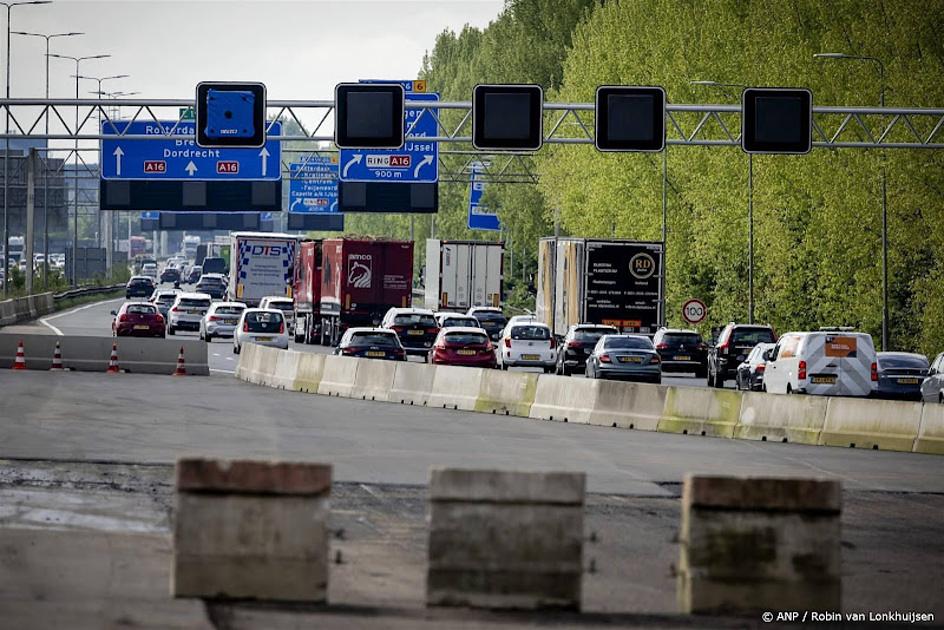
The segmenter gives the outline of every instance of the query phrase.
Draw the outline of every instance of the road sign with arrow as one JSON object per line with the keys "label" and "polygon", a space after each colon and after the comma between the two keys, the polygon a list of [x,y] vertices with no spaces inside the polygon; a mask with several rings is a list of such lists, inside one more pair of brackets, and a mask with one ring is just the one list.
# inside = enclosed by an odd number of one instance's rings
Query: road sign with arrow
{"label": "road sign with arrow", "polygon": [[[229,148],[199,148],[192,139],[185,139],[180,136],[193,136],[196,123],[189,121],[133,121],[105,121],[102,125],[102,162],[101,173],[104,180],[265,180],[276,181],[280,179],[280,141],[269,139],[261,149]],[[267,132],[269,138],[281,135],[281,123],[275,122]],[[155,139],[130,139],[125,136],[139,135],[155,136]]]}
{"label": "road sign with arrow", "polygon": [[[423,141],[421,137],[434,137],[438,135],[437,110],[411,107],[406,107],[404,113],[404,123],[407,139],[403,147],[399,149],[341,149],[340,154],[340,180],[350,182],[374,182],[433,183],[438,181],[438,162],[439,154],[438,143]],[[417,83],[409,81],[367,81],[366,83],[382,82],[387,83],[403,83],[407,89],[406,101],[439,101],[439,94],[413,91],[409,88]]]}
{"label": "road sign with arrow", "polygon": [[289,213],[329,213],[338,211],[338,154],[329,155],[314,155],[301,158],[300,162],[290,164]]}

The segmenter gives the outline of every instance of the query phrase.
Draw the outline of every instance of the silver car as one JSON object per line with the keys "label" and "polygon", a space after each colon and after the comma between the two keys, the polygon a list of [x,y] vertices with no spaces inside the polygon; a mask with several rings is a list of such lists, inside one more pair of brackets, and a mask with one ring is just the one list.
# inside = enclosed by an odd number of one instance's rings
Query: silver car
{"label": "silver car", "polygon": [[248,343],[253,343],[287,349],[289,344],[289,336],[284,314],[278,309],[245,308],[241,315],[233,336],[233,343],[234,353],[239,354],[243,346]]}
{"label": "silver car", "polygon": [[176,331],[181,330],[199,331],[202,319],[211,305],[211,299],[209,295],[201,293],[179,293],[169,311],[168,316],[167,335],[174,335]]}
{"label": "silver car", "polygon": [[247,305],[237,302],[217,302],[212,304],[200,324],[200,338],[210,343],[214,337],[232,337],[237,326],[241,315]]}
{"label": "silver car", "polygon": [[640,335],[604,335],[599,340],[587,360],[586,373],[587,378],[618,379],[661,383],[661,359],[650,339]]}

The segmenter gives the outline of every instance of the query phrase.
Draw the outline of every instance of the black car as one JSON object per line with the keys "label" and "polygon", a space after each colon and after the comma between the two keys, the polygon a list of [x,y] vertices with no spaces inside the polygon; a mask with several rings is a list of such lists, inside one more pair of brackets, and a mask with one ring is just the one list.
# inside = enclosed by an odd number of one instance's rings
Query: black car
{"label": "black car", "polygon": [[761,343],[751,350],[746,359],[737,367],[736,382],[736,388],[739,390],[752,391],[764,391],[764,376],[766,369],[766,360],[763,356],[765,352],[774,348],[776,344],[768,343]]}
{"label": "black car", "polygon": [[578,324],[570,327],[559,345],[557,358],[556,373],[560,375],[568,376],[574,373],[585,373],[587,357],[591,354],[598,340],[604,335],[612,335],[619,334],[619,330],[615,327],[595,324]]}
{"label": "black car", "polygon": [[709,387],[723,388],[725,381],[735,379],[738,367],[746,358],[752,349],[759,343],[776,343],[776,335],[771,326],[765,325],[739,324],[730,322],[719,335],[715,345],[709,348],[708,355],[707,383]]}
{"label": "black car", "polygon": [[181,281],[187,284],[192,284],[197,282],[200,278],[202,274],[202,270],[201,266],[197,265],[190,266]]}
{"label": "black car", "polygon": [[481,326],[488,334],[491,340],[495,341],[498,340],[508,321],[499,308],[495,307],[472,307],[466,314],[476,318]]}
{"label": "black car", "polygon": [[877,356],[878,386],[872,393],[873,397],[879,398],[922,401],[922,384],[929,374],[930,363],[924,355],[900,352],[878,352]]}
{"label": "black car", "polygon": [[656,332],[653,342],[662,360],[662,372],[681,372],[694,373],[697,379],[707,377],[708,359],[708,349],[701,336],[698,332],[691,330],[672,329],[662,328]]}
{"label": "black car", "polygon": [[147,276],[132,276],[126,284],[126,299],[139,298],[149,298],[153,293],[155,288],[153,279]]}
{"label": "black car", "polygon": [[203,274],[213,273],[220,274],[225,274],[227,271],[227,267],[225,259],[221,257],[206,257],[201,265]]}
{"label": "black car", "polygon": [[421,356],[426,360],[429,351],[435,341],[440,329],[432,312],[424,309],[406,308],[392,308],[387,312],[380,327],[394,330],[407,353]]}
{"label": "black car", "polygon": [[160,273],[160,283],[176,283],[180,281],[180,272],[177,268],[167,267]]}
{"label": "black car", "polygon": [[406,361],[406,353],[396,333],[388,329],[366,328],[353,328],[346,331],[334,352],[335,355],[401,361]]}
{"label": "black car", "polygon": [[226,286],[221,278],[206,275],[201,277],[195,288],[195,292],[208,294],[212,299],[223,299],[226,293]]}

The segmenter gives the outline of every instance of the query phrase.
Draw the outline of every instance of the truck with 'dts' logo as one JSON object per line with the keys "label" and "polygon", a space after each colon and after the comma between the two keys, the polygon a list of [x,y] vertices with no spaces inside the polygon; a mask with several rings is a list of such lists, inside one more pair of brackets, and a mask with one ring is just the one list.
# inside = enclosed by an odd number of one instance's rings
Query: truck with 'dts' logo
{"label": "truck with 'dts' logo", "polygon": [[228,298],[232,301],[242,302],[251,307],[257,306],[262,298],[272,296],[293,297],[294,267],[298,237],[288,234],[268,233],[236,232],[231,235],[230,254],[230,276],[228,286]]}
{"label": "truck with 'dts' logo", "polygon": [[[312,326],[312,331],[318,329],[318,340],[325,345],[335,345],[348,327],[378,326],[389,308],[410,306],[412,298],[413,262],[413,242],[368,238],[331,238],[321,242],[320,326]],[[310,256],[311,264],[315,264],[315,258]]]}

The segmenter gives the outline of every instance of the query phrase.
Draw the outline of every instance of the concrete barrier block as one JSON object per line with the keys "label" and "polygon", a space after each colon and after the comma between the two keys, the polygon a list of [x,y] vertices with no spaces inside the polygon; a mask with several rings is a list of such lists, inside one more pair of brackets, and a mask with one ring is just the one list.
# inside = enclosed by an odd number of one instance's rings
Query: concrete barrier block
{"label": "concrete barrier block", "polygon": [[321,380],[318,387],[318,393],[322,395],[349,397],[353,389],[358,366],[361,360],[350,357],[327,355],[324,360],[324,367]]}
{"label": "concrete barrier block", "polygon": [[174,551],[171,592],[176,597],[228,598],[285,601],[323,602],[326,598],[328,578],[328,498],[331,482],[331,467],[319,464],[183,459],[177,465],[177,509],[174,527]]}
{"label": "concrete barrier block", "polygon": [[742,402],[742,392],[733,390],[711,389],[711,396],[702,430],[704,435],[715,437],[732,438],[739,419]]}
{"label": "concrete barrier block", "polygon": [[595,379],[584,379],[552,375],[539,375],[534,401],[529,412],[529,417],[550,420],[583,423],[589,423],[593,412],[597,387]]}
{"label": "concrete barrier block", "polygon": [[256,384],[269,386],[276,371],[280,350],[254,344],[245,344],[241,350],[239,364],[242,368],[242,372],[246,381]]}
{"label": "concrete barrier block", "polygon": [[773,610],[837,610],[841,608],[840,533],[841,489],[838,481],[809,479],[702,477],[688,475],[683,487],[678,594],[679,606],[683,613],[712,614],[751,614]]}
{"label": "concrete barrier block", "polygon": [[299,361],[301,353],[289,350],[283,350],[272,348],[267,349],[275,351],[275,364],[274,371],[268,375],[265,384],[270,387],[292,390],[297,374]]}
{"label": "concrete barrier block", "polygon": [[922,416],[919,431],[914,447],[914,452],[932,454],[944,454],[944,405],[932,403],[927,403],[922,406]]}
{"label": "concrete barrier block", "polygon": [[389,402],[397,402],[410,405],[427,405],[435,377],[436,366],[432,365],[404,362],[399,362],[396,367],[393,385],[388,397]]}
{"label": "concrete barrier block", "polygon": [[291,388],[296,391],[308,393],[317,393],[324,369],[325,355],[312,353],[299,353],[298,363],[295,380]]}
{"label": "concrete barrier block", "polygon": [[446,469],[432,471],[430,485],[427,603],[431,605],[534,609],[554,607],[579,609],[581,599],[583,527],[583,507],[586,476],[582,473],[539,473]]}
{"label": "concrete barrier block", "polygon": [[443,365],[437,365],[428,403],[429,407],[455,409],[469,411],[474,411],[478,398],[484,370],[479,368],[474,368]]}
{"label": "concrete barrier block", "polygon": [[390,392],[393,385],[397,362],[377,359],[364,359],[359,362],[351,395],[352,398],[359,398],[365,400],[388,401]]}
{"label": "concrete barrier block", "polygon": [[260,346],[253,344],[248,344],[240,353],[237,358],[236,367],[234,373],[237,378],[248,382],[252,382],[253,364],[258,361],[256,355],[259,350]]}
{"label": "concrete barrier block", "polygon": [[505,415],[527,417],[535,397],[538,380],[538,374],[517,372],[505,372],[485,369],[482,374],[481,387],[475,406],[475,411]]}
{"label": "concrete barrier block", "polygon": [[823,445],[903,451],[913,451],[921,420],[922,403],[833,397],[828,400],[823,431],[820,436],[819,444]]}
{"label": "concrete barrier block", "polygon": [[716,390],[705,388],[691,388],[669,387],[666,396],[663,415],[659,422],[657,431],[700,435],[704,430],[707,435],[705,425],[709,409],[715,402],[714,395]]}
{"label": "concrete barrier block", "polygon": [[825,421],[827,398],[814,396],[786,396],[756,392],[748,392],[743,395],[741,411],[734,437],[742,439],[799,443],[817,445]]}
{"label": "concrete barrier block", "polygon": [[668,387],[657,385],[601,380],[597,380],[594,405],[589,418],[589,424],[655,431],[662,416]]}

